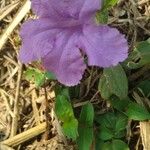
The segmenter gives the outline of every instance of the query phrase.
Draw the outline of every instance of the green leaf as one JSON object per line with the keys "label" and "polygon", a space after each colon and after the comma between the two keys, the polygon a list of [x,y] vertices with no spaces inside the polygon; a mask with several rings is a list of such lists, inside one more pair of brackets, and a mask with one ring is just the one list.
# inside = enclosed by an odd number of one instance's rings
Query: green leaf
{"label": "green leaf", "polygon": [[70,120],[70,118],[74,118],[74,115],[73,110],[71,104],[67,98],[65,97],[67,96],[61,95],[57,95],[56,98],[55,111],[58,118],[63,122]]}
{"label": "green leaf", "polygon": [[150,58],[149,60],[150,56],[150,42],[146,41],[142,41],[142,43],[141,41],[130,55],[126,62],[127,62],[127,66],[132,69],[136,69],[148,64],[150,64]]}
{"label": "green leaf", "polygon": [[45,76],[50,80],[56,80],[56,75],[55,77],[54,73],[47,71],[46,73],[45,71]]}
{"label": "green leaf", "polygon": [[35,83],[36,87],[42,86],[43,85],[45,80],[45,76],[44,73],[37,69],[33,68],[28,68],[24,75],[25,75],[25,77],[28,81],[32,81],[32,79]]}
{"label": "green leaf", "polygon": [[95,146],[95,150],[102,150],[102,147],[104,143],[105,142],[101,140],[96,136],[95,140],[96,140]]}
{"label": "green leaf", "polygon": [[84,105],[82,108],[79,121],[79,130],[78,128],[79,134],[79,139],[78,137],[77,142],[79,150],[89,150],[93,140],[93,124],[94,114],[94,110],[92,104],[88,103],[89,104]]}
{"label": "green leaf", "polygon": [[103,115],[97,117],[96,120],[100,125],[100,131],[98,137],[103,140],[109,140],[115,138],[120,138],[124,136],[125,136],[125,130],[128,122],[128,118],[123,114],[118,112],[117,113],[113,113],[113,112],[111,113],[107,113]]}
{"label": "green leaf", "polygon": [[146,108],[136,103],[130,103],[128,106],[126,113],[129,118],[135,120],[141,121],[145,120],[149,120],[150,118],[150,114],[146,109]]}
{"label": "green leaf", "polygon": [[103,0],[103,5],[101,9],[97,11],[96,16],[96,22],[99,24],[107,24],[109,15],[109,9],[110,9],[117,4],[118,0]]}
{"label": "green leaf", "polygon": [[129,149],[128,145],[124,142],[120,140],[113,140],[111,146],[112,144],[112,150],[129,150]]}
{"label": "green leaf", "polygon": [[117,122],[116,120],[115,131],[118,132],[124,130],[125,130],[128,123],[128,118],[124,115],[120,113],[119,115],[119,113],[116,115],[117,119],[116,117]]}
{"label": "green leaf", "polygon": [[112,106],[113,107],[118,110],[123,112],[124,111],[125,111],[127,107],[130,102],[130,101],[129,97],[125,97],[127,98],[121,100],[117,97],[116,96],[112,96],[109,100]]}
{"label": "green leaf", "polygon": [[90,103],[87,104],[82,107],[82,108],[80,116],[79,121],[81,124],[85,124],[86,126],[91,127],[93,125],[94,113],[94,109],[92,104]]}
{"label": "green leaf", "polygon": [[101,24],[99,23],[106,24],[108,21],[108,16],[109,18],[108,14],[109,14],[107,9],[105,10],[106,9],[98,11],[97,10],[96,16],[96,20],[97,24]]}
{"label": "green leaf", "polygon": [[113,130],[108,128],[105,126],[101,126],[99,135],[98,136],[101,140],[105,141],[113,139],[114,135],[114,131]]}
{"label": "green leaf", "polygon": [[148,97],[150,96],[150,80],[145,80],[141,82],[137,87],[137,88],[141,89],[145,96]]}
{"label": "green leaf", "polygon": [[76,139],[78,136],[78,121],[74,118],[72,118],[68,121],[64,122],[62,127],[63,129],[64,134],[68,137],[74,140],[76,140]]}
{"label": "green leaf", "polygon": [[51,72],[44,72],[38,69],[33,68],[29,68],[25,71],[25,75],[24,73],[26,79],[29,81],[33,81],[35,83],[36,87],[39,87],[43,85],[46,79],[46,78],[52,80],[56,80],[56,79],[55,75]]}
{"label": "green leaf", "polygon": [[61,86],[55,86],[55,91],[56,97],[58,95],[62,95],[66,97],[66,99],[70,100],[69,89],[65,87]]}
{"label": "green leaf", "polygon": [[81,150],[89,150],[91,145],[92,145],[93,139],[93,128],[92,127],[90,128],[86,128],[88,127],[82,128],[84,127],[79,126],[78,133],[79,131],[79,138],[77,139],[78,149]]}
{"label": "green leaf", "polygon": [[115,127],[116,121],[116,117],[114,113],[112,112],[108,112],[102,115],[100,115],[96,117],[96,121],[102,126],[106,127],[106,128],[114,130],[112,129]]}
{"label": "green leaf", "polygon": [[24,75],[26,79],[30,81],[31,80],[34,78],[35,70],[33,68],[29,68],[25,71]]}
{"label": "green leaf", "polygon": [[107,99],[109,99],[111,97],[112,93],[110,89],[109,90],[109,85],[107,81],[106,76],[103,75],[105,74],[103,74],[100,79],[98,88],[101,94],[102,98]]}
{"label": "green leaf", "polygon": [[101,146],[99,150],[113,150],[112,147],[111,142],[106,142],[100,145]]}
{"label": "green leaf", "polygon": [[98,87],[101,93],[101,96],[105,99],[109,99],[111,95],[115,95],[119,97],[121,99],[123,99],[127,97],[128,93],[128,83],[126,75],[122,67],[120,66],[122,65],[120,65],[113,67],[104,69],[103,74],[101,78],[99,83],[99,87]]}
{"label": "green leaf", "polygon": [[104,0],[103,3],[103,9],[109,9],[116,5],[119,0]]}
{"label": "green leaf", "polygon": [[[68,91],[68,89],[58,88],[56,94],[57,92],[56,96],[55,111],[57,116],[59,120],[63,122],[62,128],[64,133],[67,137],[72,139],[75,140],[77,139],[78,135],[78,122],[74,116],[73,109],[71,104],[69,100]],[[59,94],[58,92],[59,90]]]}
{"label": "green leaf", "polygon": [[81,93],[80,86],[78,84],[77,86],[69,87],[69,92],[71,99],[79,99],[80,97],[80,91]]}
{"label": "green leaf", "polygon": [[117,4],[118,0],[105,0],[103,1],[103,5],[101,9],[102,10],[97,11],[96,16],[96,21],[99,25],[99,23],[106,24],[108,21],[109,13],[109,9],[110,9],[115,5]]}
{"label": "green leaf", "polygon": [[38,74],[35,74],[35,85],[38,87],[42,86],[44,84],[45,78],[44,74],[40,73],[36,73]]}
{"label": "green leaf", "polygon": [[99,150],[129,150],[129,148],[127,144],[121,140],[112,140],[111,142],[109,141],[104,143],[100,142],[102,143],[99,145]]}

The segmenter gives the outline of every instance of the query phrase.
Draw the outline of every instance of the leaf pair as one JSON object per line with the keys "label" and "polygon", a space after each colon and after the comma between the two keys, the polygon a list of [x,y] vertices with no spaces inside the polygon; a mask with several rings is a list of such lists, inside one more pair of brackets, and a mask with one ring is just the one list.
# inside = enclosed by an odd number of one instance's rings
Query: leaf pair
{"label": "leaf pair", "polygon": [[125,136],[125,131],[128,121],[128,120],[127,116],[126,116],[122,114],[117,112],[118,113],[116,113],[110,112],[112,113],[107,113],[98,117],[96,120],[100,125],[100,131],[98,135],[99,138],[104,141],[110,140],[114,138],[121,138]]}
{"label": "leaf pair", "polygon": [[145,107],[131,101],[129,97],[128,99],[128,81],[125,73],[121,65],[117,65],[119,66],[104,69],[104,71],[99,83],[99,90],[101,94],[102,98],[109,100],[114,108],[125,113],[130,118],[128,119],[138,120],[140,121],[150,119],[150,114],[146,109]]}
{"label": "leaf pair", "polygon": [[117,112],[118,113],[110,112],[103,115],[98,116],[96,119],[96,121],[100,124],[100,128],[98,134],[97,132],[96,145],[96,150],[127,150],[129,149],[127,145],[127,144],[120,140],[120,138],[123,138],[125,136],[126,132],[126,127],[128,123],[128,118],[124,114]]}
{"label": "leaf pair", "polygon": [[83,108],[82,108],[79,120],[79,125],[78,127],[78,122],[76,118],[74,116],[73,110],[71,104],[68,99],[68,92],[66,88],[63,92],[60,92],[56,97],[55,111],[57,116],[63,123],[62,127],[64,134],[65,135],[69,138],[76,140],[77,138],[77,142],[79,150],[88,150],[92,144],[93,138],[93,126],[94,114],[94,110],[92,104],[89,103],[83,106]]}
{"label": "leaf pair", "polygon": [[55,111],[57,116],[62,123],[63,123],[62,127],[64,134],[65,135],[69,138],[74,139],[72,140],[76,140],[78,136],[78,122],[74,115],[73,109],[71,104],[70,102],[68,89],[57,89],[56,94],[56,98]]}
{"label": "leaf pair", "polygon": [[138,104],[138,103],[133,102],[127,97],[126,99],[122,100],[121,100],[117,98],[114,97],[110,99],[111,105],[116,109],[124,113],[128,116],[129,119],[140,121],[149,120],[150,118],[150,114],[147,109],[143,106]]}

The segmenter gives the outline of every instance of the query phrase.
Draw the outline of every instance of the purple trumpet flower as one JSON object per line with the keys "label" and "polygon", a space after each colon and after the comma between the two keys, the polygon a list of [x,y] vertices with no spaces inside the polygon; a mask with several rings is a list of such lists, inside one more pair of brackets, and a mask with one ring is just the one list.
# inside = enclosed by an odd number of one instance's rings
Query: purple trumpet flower
{"label": "purple trumpet flower", "polygon": [[53,72],[60,83],[69,86],[77,85],[79,83],[86,68],[86,65],[84,61],[84,55],[88,56],[88,65],[91,66],[107,67],[114,66],[123,61],[127,58],[128,54],[128,46],[127,41],[124,36],[117,29],[109,27],[108,25],[97,25],[95,22],[95,14],[101,7],[102,0],[32,0],[32,9],[39,19],[31,20],[27,21],[29,22],[24,23],[21,29],[22,46],[20,52],[19,59],[24,63],[29,63],[36,60],[40,60],[46,70]]}

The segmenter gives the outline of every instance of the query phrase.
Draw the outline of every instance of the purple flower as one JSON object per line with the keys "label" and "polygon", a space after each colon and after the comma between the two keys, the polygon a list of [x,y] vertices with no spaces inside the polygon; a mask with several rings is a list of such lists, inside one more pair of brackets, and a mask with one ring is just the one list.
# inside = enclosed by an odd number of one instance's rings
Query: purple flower
{"label": "purple flower", "polygon": [[97,10],[101,7],[101,0],[32,0],[32,8],[34,12],[39,18],[34,20],[31,20],[23,24],[21,31],[21,36],[23,40],[22,45],[20,52],[20,60],[24,63],[28,63],[37,60],[41,60],[42,63],[46,70],[52,71],[57,77],[58,81],[68,86],[78,85],[86,68],[84,61],[83,55],[88,55],[88,65],[93,66],[108,67],[116,65],[120,62],[126,59],[128,55],[128,45],[124,35],[120,34],[118,30],[110,27],[106,25],[96,25],[95,20],[95,14]]}

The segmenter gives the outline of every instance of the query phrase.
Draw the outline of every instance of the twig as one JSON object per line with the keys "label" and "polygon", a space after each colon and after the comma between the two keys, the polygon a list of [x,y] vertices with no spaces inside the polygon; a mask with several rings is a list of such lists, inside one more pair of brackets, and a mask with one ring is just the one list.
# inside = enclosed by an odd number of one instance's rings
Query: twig
{"label": "twig", "polygon": [[90,100],[90,102],[93,102],[95,97],[99,94],[99,89],[93,96]]}
{"label": "twig", "polygon": [[36,93],[35,88],[32,93],[32,104],[33,112],[36,124],[37,125],[41,124],[40,123],[40,118],[37,106],[35,99],[36,99]]}
{"label": "twig", "polygon": [[142,1],[138,1],[138,5],[142,5],[149,2],[149,0],[140,0]]}
{"label": "twig", "polygon": [[11,73],[7,79],[4,83],[1,84],[4,85],[5,85],[10,82],[10,81],[17,72],[19,68],[20,67],[16,66]]}
{"label": "twig", "polygon": [[22,64],[20,64],[20,68],[18,72],[18,76],[17,83],[16,91],[14,103],[14,117],[12,121],[12,124],[11,137],[15,135],[16,135],[17,131],[18,123],[18,113],[19,115],[18,108],[18,104],[20,89],[21,80],[22,74]]}
{"label": "twig", "polygon": [[11,107],[7,98],[6,95],[8,96],[8,94],[2,89],[0,89],[0,92],[4,100],[7,110],[11,116],[12,117],[14,117],[14,113],[12,112]]}
{"label": "twig", "polygon": [[7,6],[3,9],[0,11],[0,21],[6,16],[13,10],[14,10],[14,7],[15,9],[17,5],[18,7],[19,1],[16,1],[16,2]]}
{"label": "twig", "polygon": [[15,150],[13,148],[6,146],[8,145],[0,144],[0,150]]}
{"label": "twig", "polygon": [[2,144],[3,144],[14,147],[15,146],[16,146],[32,138],[37,136],[42,133],[45,132],[46,128],[46,124],[45,122],[41,124],[26,131],[17,135],[2,142]]}
{"label": "twig", "polygon": [[129,81],[133,81],[137,79],[144,74],[146,73],[144,72],[148,72],[150,69],[150,65],[148,65],[142,68],[138,71],[133,74],[129,77]]}
{"label": "twig", "polygon": [[18,63],[17,62],[13,60],[14,59],[9,57],[5,55],[3,57],[9,62],[12,64],[13,64],[18,67],[19,67]]}
{"label": "twig", "polygon": [[55,122],[54,120],[53,125],[56,129],[58,134],[61,138],[65,145],[69,145],[67,144],[67,140],[63,133],[62,128],[59,121],[58,120],[58,119],[53,109],[52,108],[52,112],[54,119],[55,117]]}
{"label": "twig", "polygon": [[137,25],[142,29],[144,30],[146,34],[150,35],[150,30],[146,29],[144,26],[139,23],[137,22],[139,21],[136,21],[136,25]]}
{"label": "twig", "polygon": [[0,123],[3,127],[7,127],[7,123],[2,120],[0,116]]}
{"label": "twig", "polygon": [[45,100],[45,108],[46,122],[46,130],[45,137],[46,135],[45,139],[47,140],[49,135],[50,128],[49,119],[50,121],[49,110],[49,105],[47,93],[46,88],[46,86],[44,86],[44,90]]}
{"label": "twig", "polygon": [[2,35],[1,37],[0,35],[0,52],[2,48],[9,37],[11,33],[12,33],[15,28],[20,22],[28,12],[29,11],[31,6],[30,7],[31,3],[29,0],[26,0],[24,4],[18,12],[16,16],[15,17],[12,22],[4,32]]}
{"label": "twig", "polygon": [[143,122],[140,122],[140,132],[142,140],[142,145],[143,143],[144,150],[150,150],[150,143],[149,145],[150,139],[150,135],[149,137],[150,133],[150,121],[145,122],[147,121]]}
{"label": "twig", "polygon": [[90,102],[88,101],[83,101],[85,102],[81,102],[73,104],[73,106],[74,108],[79,107],[80,107],[87,104],[88,103]]}

